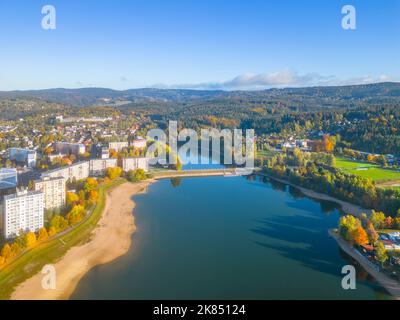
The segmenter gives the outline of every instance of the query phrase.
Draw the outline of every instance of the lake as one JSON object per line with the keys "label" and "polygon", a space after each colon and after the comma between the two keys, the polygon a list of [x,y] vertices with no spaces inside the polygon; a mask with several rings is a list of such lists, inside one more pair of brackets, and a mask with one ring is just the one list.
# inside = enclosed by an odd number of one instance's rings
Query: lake
{"label": "lake", "polygon": [[133,236],[133,245],[126,255],[109,264],[96,267],[83,278],[72,297],[74,299],[384,299],[388,298],[384,290],[375,284],[368,274],[357,266],[357,290],[343,290],[341,286],[342,275],[341,270],[344,265],[356,263],[342,252],[336,243],[328,234],[328,229],[336,226],[341,213],[333,202],[313,200],[303,196],[297,189],[262,177],[252,176],[248,177],[212,177],[163,180],[151,185],[145,194],[136,195],[135,222],[138,228]]}

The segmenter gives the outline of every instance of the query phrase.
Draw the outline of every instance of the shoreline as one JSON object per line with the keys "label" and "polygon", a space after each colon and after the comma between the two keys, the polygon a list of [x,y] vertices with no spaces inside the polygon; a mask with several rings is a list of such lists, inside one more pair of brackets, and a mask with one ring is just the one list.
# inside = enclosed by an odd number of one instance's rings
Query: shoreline
{"label": "shoreline", "polygon": [[128,251],[132,244],[131,236],[135,232],[136,228],[134,221],[133,211],[135,204],[131,197],[141,192],[154,182],[154,180],[148,180],[134,184],[127,182],[119,186],[107,193],[106,198],[106,204],[99,222],[93,232],[89,241],[81,245],[73,247],[54,264],[56,272],[56,290],[43,290],[41,283],[44,275],[39,272],[28,279],[16,287],[9,300],[67,300],[72,295],[81,279],[95,266],[102,265],[113,261],[122,256]]}
{"label": "shoreline", "polygon": [[357,217],[360,217],[362,213],[366,213],[367,215],[371,215],[372,210],[363,208],[361,206],[342,200],[336,198],[323,193],[321,193],[302,187],[283,179],[277,178],[268,174],[264,173],[256,173],[259,175],[264,176],[277,181],[288,185],[294,187],[298,189],[307,197],[320,200],[324,200],[334,202],[340,205],[345,214],[351,214]]}
{"label": "shoreline", "polygon": [[332,230],[327,231],[331,237],[337,242],[338,246],[361,265],[363,269],[369,273],[395,300],[400,300],[400,283],[392,279],[385,274],[377,270],[375,266],[366,258],[359,253],[344,240],[335,232]]}
{"label": "shoreline", "polygon": [[[182,174],[177,173],[157,176],[152,179],[143,181],[135,184],[127,182],[108,192],[106,196],[106,204],[100,220],[95,228],[89,241],[81,245],[73,247],[54,264],[57,274],[57,290],[42,290],[41,282],[44,276],[40,272],[34,275],[16,287],[9,300],[68,300],[75,290],[81,279],[94,267],[112,262],[125,254],[130,248],[132,244],[131,237],[136,229],[133,212],[135,205],[132,197],[139,193],[158,180],[176,178],[214,176],[223,176],[219,173],[204,172],[200,173]],[[364,209],[358,206],[315,191],[298,186],[288,181],[260,172],[257,174],[297,188],[307,197],[315,199],[331,201],[340,205],[343,211],[359,216],[363,212],[369,214],[371,210]],[[378,280],[381,276],[391,280],[378,272],[377,276],[361,263],[358,258],[349,253],[347,253],[361,264],[365,270]],[[400,298],[400,285],[394,296],[385,285],[381,284],[393,296]],[[329,231],[330,235],[335,239],[340,247],[346,252],[341,243]]]}
{"label": "shoreline", "polygon": [[[365,271],[369,274],[396,300],[400,300],[400,283],[390,278],[385,274],[375,269],[375,266],[353,248],[336,233],[332,230],[328,230],[329,236],[333,238],[341,249],[360,264]],[[338,203],[346,214],[352,214],[358,217],[364,212],[369,215],[372,210],[370,209],[364,209],[357,205],[337,199],[328,195],[316,192],[312,190],[301,187],[282,179],[277,178],[263,173],[262,175],[288,185],[298,188],[305,196],[321,200],[326,200]]]}

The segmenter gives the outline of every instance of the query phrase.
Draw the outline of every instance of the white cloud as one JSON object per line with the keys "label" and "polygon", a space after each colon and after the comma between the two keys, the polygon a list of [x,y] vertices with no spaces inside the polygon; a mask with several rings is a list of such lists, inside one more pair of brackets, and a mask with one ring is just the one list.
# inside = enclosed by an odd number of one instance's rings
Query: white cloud
{"label": "white cloud", "polygon": [[327,86],[362,84],[374,83],[378,82],[395,81],[387,75],[381,75],[378,77],[374,77],[367,75],[362,77],[346,79],[340,79],[334,76],[325,76],[315,73],[300,74],[290,69],[286,69],[277,72],[258,74],[243,74],[224,82],[209,82],[194,84],[183,84],[172,86],[168,86],[160,84],[153,87],[161,88],[200,89],[208,90],[212,89],[217,90],[257,90],[278,87],[278,88],[287,87]]}

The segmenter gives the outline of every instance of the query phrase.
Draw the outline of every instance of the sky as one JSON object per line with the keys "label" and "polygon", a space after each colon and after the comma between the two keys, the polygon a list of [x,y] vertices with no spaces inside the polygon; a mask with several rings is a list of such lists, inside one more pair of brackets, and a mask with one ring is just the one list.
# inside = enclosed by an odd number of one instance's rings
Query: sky
{"label": "sky", "polygon": [[[143,87],[241,90],[249,90],[276,87],[293,87],[319,85],[341,85],[400,80],[400,0],[221,0],[44,0],[0,0],[0,91],[54,88],[106,87],[120,90]],[[346,30],[342,29],[342,6],[352,4],[356,10],[356,30]],[[56,10],[56,30],[46,30],[42,29],[42,8],[46,5],[53,5]]]}

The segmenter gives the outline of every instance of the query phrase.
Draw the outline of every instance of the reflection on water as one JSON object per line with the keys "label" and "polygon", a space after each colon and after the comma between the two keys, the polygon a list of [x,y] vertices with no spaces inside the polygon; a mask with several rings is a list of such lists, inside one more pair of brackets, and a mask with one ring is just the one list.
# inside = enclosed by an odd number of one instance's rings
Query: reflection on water
{"label": "reflection on water", "polygon": [[[78,299],[311,299],[377,299],[388,298],[383,290],[351,259],[342,252],[336,243],[328,234],[328,228],[336,227],[340,213],[333,203],[306,198],[297,189],[263,177],[231,177],[185,178],[181,180],[163,180],[151,185],[147,194],[136,196],[135,222],[138,230],[133,236],[133,245],[128,254],[112,263],[94,268],[80,283],[72,298]],[[357,267],[357,290],[342,290],[342,266],[354,263]]]}

